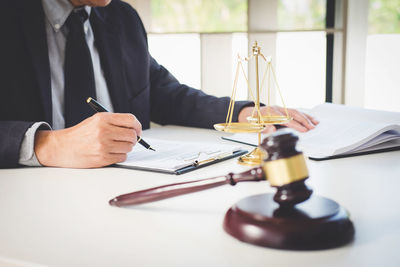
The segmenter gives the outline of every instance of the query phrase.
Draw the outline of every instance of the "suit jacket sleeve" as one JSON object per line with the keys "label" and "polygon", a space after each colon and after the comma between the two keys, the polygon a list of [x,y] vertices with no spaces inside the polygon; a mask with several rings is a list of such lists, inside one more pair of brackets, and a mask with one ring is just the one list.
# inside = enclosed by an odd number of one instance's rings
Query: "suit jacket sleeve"
{"label": "suit jacket sleeve", "polygon": [[[206,94],[200,90],[195,89],[183,84],[179,83],[175,77],[169,73],[167,69],[160,65],[151,57],[150,67],[151,71],[150,75],[151,89],[151,117],[152,121],[162,124],[175,124],[195,127],[212,128],[215,123],[220,123],[225,122],[230,100],[229,96],[220,98]],[[243,107],[252,105],[252,102],[246,101],[236,101],[234,111],[233,120],[237,121],[239,112]]]}
{"label": "suit jacket sleeve", "polygon": [[19,159],[20,149],[22,142],[25,136],[26,131],[32,126],[33,122],[15,121],[0,121],[0,168],[8,168],[17,167]]}
{"label": "suit jacket sleeve", "polygon": [[22,22],[20,19],[22,15],[21,8],[24,3],[21,1],[7,1],[2,3],[0,10],[0,33],[2,37],[0,44],[0,168],[10,168],[19,166],[20,151],[23,140],[27,131],[39,117],[34,111],[38,97],[33,96],[36,92],[34,83],[32,77],[30,59],[26,51],[28,51],[22,30]]}

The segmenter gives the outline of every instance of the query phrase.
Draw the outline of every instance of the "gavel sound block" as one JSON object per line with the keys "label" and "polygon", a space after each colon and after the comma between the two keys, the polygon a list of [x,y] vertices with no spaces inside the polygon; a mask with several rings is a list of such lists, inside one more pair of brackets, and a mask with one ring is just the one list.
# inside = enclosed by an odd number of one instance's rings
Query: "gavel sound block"
{"label": "gavel sound block", "polygon": [[116,206],[135,205],[164,199],[207,189],[226,184],[234,185],[239,182],[250,181],[269,181],[271,186],[278,188],[275,194],[268,193],[248,197],[241,200],[229,209],[225,215],[223,226],[226,232],[241,241],[261,246],[283,249],[302,250],[314,250],[331,248],[343,245],[351,241],[354,235],[354,228],[345,209],[333,200],[318,196],[312,196],[312,190],[306,186],[305,181],[308,177],[308,172],[303,154],[295,149],[298,138],[294,133],[284,130],[280,130],[266,138],[261,145],[268,155],[261,166],[242,173],[223,176],[176,184],[167,185],[122,195],[110,200],[110,205]]}
{"label": "gavel sound block", "polygon": [[265,139],[261,146],[268,154],[262,166],[265,175],[272,186],[277,188],[276,194],[262,194],[248,197],[241,200],[228,210],[225,216],[223,225],[226,232],[242,241],[262,246],[282,249],[303,250],[314,250],[331,248],[343,245],[351,241],[354,235],[354,228],[345,209],[333,200],[318,196],[312,196],[312,190],[307,187],[304,182],[309,177],[303,154],[296,150],[295,146],[298,140],[297,136],[290,132],[281,130]]}

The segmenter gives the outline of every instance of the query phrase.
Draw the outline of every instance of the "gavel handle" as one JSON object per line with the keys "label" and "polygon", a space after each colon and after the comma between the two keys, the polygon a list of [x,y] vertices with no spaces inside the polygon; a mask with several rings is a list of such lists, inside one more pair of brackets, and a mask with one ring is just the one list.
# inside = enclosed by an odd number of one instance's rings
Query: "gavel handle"
{"label": "gavel handle", "polygon": [[228,175],[180,183],[171,184],[152,188],[130,193],[118,196],[110,200],[109,204],[113,206],[123,206],[140,204],[157,201],[185,194],[192,193],[216,187],[226,184],[234,185],[239,182],[248,181],[259,181],[266,180],[264,173],[261,167],[256,167],[248,171],[236,174],[230,172]]}

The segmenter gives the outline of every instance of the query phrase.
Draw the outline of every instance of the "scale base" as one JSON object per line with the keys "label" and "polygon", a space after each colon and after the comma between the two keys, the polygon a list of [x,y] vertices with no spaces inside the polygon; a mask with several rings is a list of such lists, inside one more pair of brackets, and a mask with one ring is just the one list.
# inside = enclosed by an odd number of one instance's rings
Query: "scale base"
{"label": "scale base", "polygon": [[299,204],[292,208],[279,208],[279,205],[273,201],[274,194],[261,194],[242,199],[227,211],[223,224],[225,231],[234,237],[242,241],[256,245],[273,248],[293,250],[315,250],[326,249],[340,246],[350,242],[354,236],[354,228],[345,209],[334,201],[323,197],[313,196],[308,200]]}
{"label": "scale base", "polygon": [[240,164],[248,166],[252,166],[261,165],[262,162],[265,156],[265,152],[264,152],[259,148],[258,147],[254,149],[254,150],[247,154],[240,157],[239,158],[238,160],[239,164]]}

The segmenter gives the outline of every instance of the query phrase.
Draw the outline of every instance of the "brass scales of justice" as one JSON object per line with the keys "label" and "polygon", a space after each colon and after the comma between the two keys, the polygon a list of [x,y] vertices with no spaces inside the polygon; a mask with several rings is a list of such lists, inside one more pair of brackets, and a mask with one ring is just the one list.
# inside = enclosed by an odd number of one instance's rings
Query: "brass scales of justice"
{"label": "brass scales of justice", "polygon": [[[260,148],[261,140],[261,133],[268,125],[275,124],[284,124],[289,122],[293,119],[289,115],[285,104],[277,81],[275,72],[270,58],[267,59],[261,52],[261,48],[256,41],[252,47],[252,55],[243,58],[238,55],[238,59],[236,68],[236,72],[231,96],[225,123],[214,124],[214,128],[219,131],[234,133],[258,133],[258,146],[251,152],[239,158],[239,163],[245,165],[253,166],[260,165],[265,154]],[[254,107],[252,115],[247,118],[248,122],[232,122],[232,120],[240,71],[242,72],[247,84],[247,88],[251,98],[254,103]],[[281,99],[285,111],[285,115],[272,115],[270,111],[271,87],[271,78],[273,78]],[[253,59],[255,62],[256,86],[255,95],[252,91],[248,77],[247,77],[243,67],[243,62],[251,62]],[[260,96],[267,79],[267,114],[262,116],[260,109]],[[265,71],[260,85],[259,64],[260,59],[264,61],[266,65]]]}

